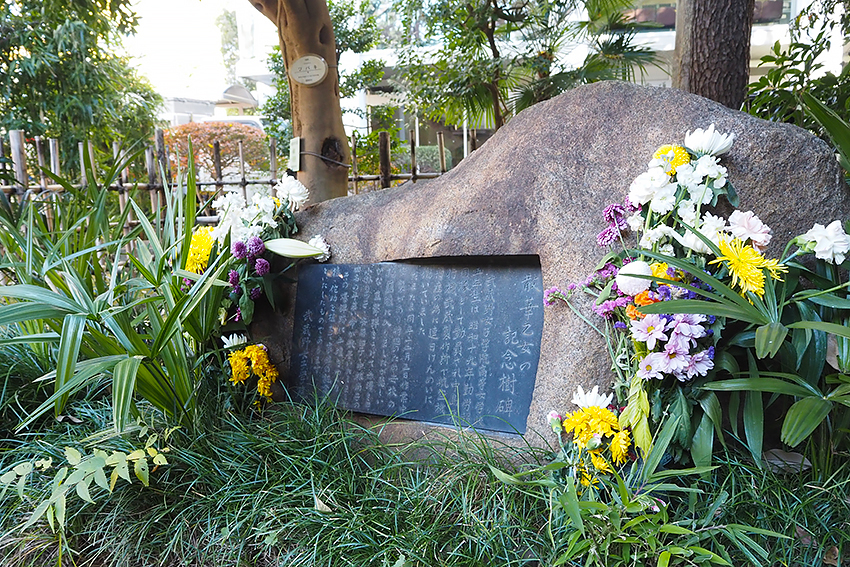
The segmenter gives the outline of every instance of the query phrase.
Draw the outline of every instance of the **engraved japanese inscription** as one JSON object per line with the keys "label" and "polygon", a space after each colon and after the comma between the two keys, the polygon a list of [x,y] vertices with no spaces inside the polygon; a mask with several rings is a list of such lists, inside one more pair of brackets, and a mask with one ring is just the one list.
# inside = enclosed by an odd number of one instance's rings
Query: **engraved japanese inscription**
{"label": "engraved japanese inscription", "polygon": [[490,430],[524,433],[538,365],[543,321],[542,282],[539,258],[532,256],[446,258],[361,265],[309,265],[299,268],[295,313],[290,385],[302,398],[311,398],[316,389],[346,409],[363,413],[466,426]]}

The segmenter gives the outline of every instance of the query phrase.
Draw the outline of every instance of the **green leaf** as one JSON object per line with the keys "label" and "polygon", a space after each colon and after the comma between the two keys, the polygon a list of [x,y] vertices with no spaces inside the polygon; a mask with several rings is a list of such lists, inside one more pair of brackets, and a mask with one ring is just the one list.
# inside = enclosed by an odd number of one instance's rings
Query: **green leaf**
{"label": "green leaf", "polygon": [[139,367],[142,361],[142,357],[138,356],[134,356],[120,361],[115,366],[113,370],[113,423],[116,433],[122,433],[128,417],[134,391]]}
{"label": "green leaf", "polygon": [[585,529],[581,514],[575,483],[575,478],[569,477],[565,480],[566,488],[566,492],[562,494],[561,503],[564,509],[571,521],[573,526],[583,535],[585,534]]}
{"label": "green leaf", "polygon": [[799,321],[786,326],[791,329],[798,328],[811,329],[850,338],[850,327],[843,325],[818,321]]}
{"label": "green leaf", "polygon": [[776,322],[772,322],[768,324],[760,326],[756,329],[755,336],[755,340],[756,356],[760,359],[768,357],[774,357],[779,350],[788,332],[787,328],[780,323]]}
{"label": "green leaf", "polygon": [[789,408],[782,426],[781,435],[781,440],[790,446],[795,447],[804,440],[820,425],[830,412],[833,406],[832,401],[814,397],[807,397],[796,402]]}
{"label": "green leaf", "polygon": [[90,503],[94,504],[95,502],[91,497],[89,491],[89,484],[93,478],[88,476],[88,479],[80,480],[75,486],[76,492],[79,497],[83,500]]}
{"label": "green leaf", "polygon": [[491,471],[496,477],[497,479],[506,484],[513,485],[519,485],[524,483],[520,480],[514,476],[506,473],[496,468],[491,465],[488,465]]}
{"label": "green leaf", "polygon": [[63,310],[70,313],[84,313],[86,310],[81,306],[68,297],[45,288],[33,285],[21,284],[22,285],[4,286],[0,287],[0,297],[4,297],[21,301],[29,301]]}
{"label": "green leaf", "polygon": [[675,433],[679,421],[678,417],[673,419],[668,419],[664,424],[660,432],[657,436],[649,452],[646,456],[644,464],[641,473],[642,478],[648,482],[653,476]]}
{"label": "green leaf", "polygon": [[0,325],[8,325],[33,320],[58,319],[62,318],[68,314],[74,312],[63,308],[37,303],[24,302],[20,303],[14,303],[0,306]]}
{"label": "green leaf", "polygon": [[75,466],[79,465],[82,460],[82,456],[80,452],[76,449],[72,447],[65,447],[64,452],[66,459],[71,466]]}
{"label": "green leaf", "polygon": [[691,455],[695,466],[704,467],[710,465],[713,448],[714,436],[714,427],[710,417],[705,413],[703,413],[691,444]]}
{"label": "green leaf", "polygon": [[790,383],[786,381],[773,378],[763,378],[749,378],[733,379],[709,382],[701,386],[701,389],[717,391],[742,391],[747,392],[752,391],[778,393],[783,394],[801,397],[809,396],[812,394],[811,390],[795,384]]}
{"label": "green leaf", "polygon": [[681,535],[690,535],[695,533],[690,530],[683,527],[672,524],[665,524],[658,527],[658,531],[663,533],[667,533]]}
{"label": "green leaf", "polygon": [[744,406],[744,429],[748,447],[756,463],[760,465],[763,445],[764,423],[762,393],[757,391],[751,391],[746,394]]}
{"label": "green leaf", "polygon": [[819,100],[807,92],[802,91],[800,96],[804,104],[805,110],[826,130],[837,149],[839,154],[845,163],[850,162],[850,125],[845,121],[835,112]]}
{"label": "green leaf", "polygon": [[[33,344],[55,343],[60,341],[60,336],[58,333],[50,332],[48,333],[40,333],[23,335],[7,339],[0,340],[0,346],[24,344],[28,345]],[[25,304],[16,304],[20,306]]]}
{"label": "green leaf", "polygon": [[[60,391],[66,382],[70,380],[74,375],[87,318],[86,314],[69,314],[64,317],[56,365],[56,378],[54,386],[55,392]],[[59,416],[67,400],[68,395],[62,395],[55,400],[55,414]]]}
{"label": "green leaf", "polygon": [[320,249],[299,240],[287,238],[278,238],[265,242],[266,249],[275,254],[290,258],[308,258],[321,256],[324,252]]}
{"label": "green leaf", "polygon": [[141,458],[136,460],[134,466],[134,472],[136,476],[142,483],[145,487],[149,486],[149,477],[148,464],[146,458]]}
{"label": "green leaf", "polygon": [[671,557],[671,553],[666,550],[659,555],[657,563],[657,567],[668,567]]}

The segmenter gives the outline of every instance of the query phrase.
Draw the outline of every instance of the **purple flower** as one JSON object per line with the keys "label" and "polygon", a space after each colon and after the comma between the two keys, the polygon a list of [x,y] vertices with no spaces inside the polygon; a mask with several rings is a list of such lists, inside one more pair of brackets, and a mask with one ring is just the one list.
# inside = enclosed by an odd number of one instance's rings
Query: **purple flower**
{"label": "purple flower", "polygon": [[657,292],[657,297],[662,301],[668,301],[672,298],[672,294],[669,286],[665,285],[659,285]]}
{"label": "purple flower", "polygon": [[633,213],[641,209],[641,205],[636,205],[632,203],[631,202],[627,196],[623,204],[626,209],[629,213]]}
{"label": "purple flower", "polygon": [[237,241],[231,244],[231,252],[235,258],[240,259],[245,259],[247,256],[247,249],[246,244],[242,241]]}
{"label": "purple flower", "polygon": [[662,317],[657,314],[650,314],[643,318],[631,321],[631,330],[634,340],[641,342],[645,342],[648,349],[653,350],[657,341],[665,341],[669,338],[664,332],[667,326],[667,322]]}
{"label": "purple flower", "polygon": [[601,247],[609,246],[615,243],[621,232],[616,227],[609,226],[597,235],[597,244]]}
{"label": "purple flower", "polygon": [[616,321],[614,324],[614,328],[621,330],[623,330],[627,329],[627,324],[621,321]]}
{"label": "purple flower", "polygon": [[239,281],[239,275],[237,271],[235,270],[230,270],[228,276],[228,282],[231,287],[235,287],[238,285]]}
{"label": "purple flower", "polygon": [[263,276],[269,273],[270,269],[270,265],[268,261],[262,258],[258,258],[255,263],[254,267],[256,272],[259,276]]}
{"label": "purple flower", "polygon": [[653,378],[662,379],[663,377],[661,369],[666,353],[662,352],[653,352],[644,357],[639,363],[639,368],[636,374],[642,379],[647,380]]}
{"label": "purple flower", "polygon": [[551,288],[544,290],[544,304],[548,306],[554,305],[556,299],[563,299],[565,294],[561,289],[556,286],[551,287]]}
{"label": "purple flower", "polygon": [[250,300],[255,301],[260,298],[262,294],[262,290],[258,287],[255,287],[250,290],[249,294]]}
{"label": "purple flower", "polygon": [[[676,377],[681,381],[685,381],[684,377],[688,379],[692,379],[696,376],[705,376],[714,366],[712,352],[711,353],[707,350],[696,353],[689,358],[688,363],[683,372],[684,378],[679,375]],[[709,350],[713,350],[712,346]]]}
{"label": "purple flower", "polygon": [[235,322],[240,322],[242,319],[241,309],[237,307],[236,313],[234,319]]}
{"label": "purple flower", "polygon": [[620,231],[625,230],[628,226],[626,219],[627,210],[624,206],[614,203],[605,208],[603,215],[604,220],[612,227]]}
{"label": "purple flower", "polygon": [[250,256],[255,257],[259,256],[265,252],[265,247],[263,241],[259,237],[255,236],[250,236],[247,241],[247,250]]}

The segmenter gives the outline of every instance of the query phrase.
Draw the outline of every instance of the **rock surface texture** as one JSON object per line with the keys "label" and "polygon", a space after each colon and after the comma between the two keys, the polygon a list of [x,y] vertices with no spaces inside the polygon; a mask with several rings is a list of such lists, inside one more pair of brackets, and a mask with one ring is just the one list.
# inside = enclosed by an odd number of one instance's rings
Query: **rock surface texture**
{"label": "rock surface texture", "polygon": [[[773,229],[775,248],[768,251],[768,257],[778,255],[788,239],[809,229],[815,221],[825,223],[850,215],[850,192],[829,146],[798,127],[766,122],[675,89],[642,87],[620,82],[607,82],[581,87],[524,111],[449,173],[433,181],[319,203],[297,215],[302,238],[321,233],[332,247],[332,263],[365,263],[422,257],[477,255],[534,254],[540,256],[544,288],[584,280],[604,253],[595,243],[596,234],[606,226],[600,214],[610,202],[622,202],[633,179],[644,170],[656,148],[667,143],[683,143],[686,132],[714,124],[719,132],[732,132],[737,137],[731,151],[720,159],[739,194],[741,210],[752,210]],[[567,411],[576,385],[609,387],[613,376],[601,336],[565,306],[546,308],[540,362],[528,423],[529,436],[555,440],[547,430],[546,415],[550,410]],[[270,341],[271,353],[286,376],[292,315],[291,303],[279,313],[256,324],[255,337]],[[400,424],[404,434],[417,436],[428,428],[419,423]],[[593,322],[602,323],[587,304],[583,310]]]}

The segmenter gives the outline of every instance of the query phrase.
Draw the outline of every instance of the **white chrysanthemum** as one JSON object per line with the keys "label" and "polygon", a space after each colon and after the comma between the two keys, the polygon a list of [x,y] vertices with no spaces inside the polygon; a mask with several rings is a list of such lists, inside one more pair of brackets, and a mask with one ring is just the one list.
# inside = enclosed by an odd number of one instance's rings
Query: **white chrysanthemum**
{"label": "white chrysanthemum", "polygon": [[632,296],[636,295],[648,289],[649,289],[652,280],[633,277],[633,275],[652,276],[652,270],[649,264],[643,261],[633,261],[620,269],[615,279],[618,287],[623,293]]}
{"label": "white chrysanthemum", "polygon": [[675,237],[675,231],[670,227],[666,225],[660,225],[644,232],[639,243],[639,247],[647,249],[652,249],[654,245],[660,242],[666,238]]}
{"label": "white chrysanthemum", "polygon": [[815,253],[816,258],[835,264],[841,264],[850,250],[850,237],[846,234],[840,221],[836,220],[825,227],[820,224],[816,224],[802,236],[797,238],[801,245],[806,251]]}
{"label": "white chrysanthemum", "polygon": [[659,248],[659,253],[662,254],[669,256],[673,256],[675,252],[675,250],[672,244],[668,243],[663,245]]}
{"label": "white chrysanthemum", "polygon": [[676,202],[676,195],[677,185],[672,183],[658,190],[651,201],[649,206],[652,211],[658,214],[666,214],[674,209]]}
{"label": "white chrysanthemum", "polygon": [[670,179],[668,174],[660,167],[654,167],[641,174],[632,182],[629,192],[629,199],[631,203],[643,205],[652,200],[657,191],[665,187],[670,184]]}
{"label": "white chrysanthemum", "polygon": [[247,339],[246,335],[242,334],[235,334],[228,336],[223,336],[221,337],[224,347],[229,349],[237,347],[247,343]]}
{"label": "white chrysanthemum", "polygon": [[309,240],[308,244],[323,251],[323,255],[316,257],[316,260],[320,262],[324,262],[328,260],[331,254],[329,245],[328,244],[321,235],[316,235]]}
{"label": "white chrysanthemum", "polygon": [[695,174],[700,177],[706,177],[714,181],[715,187],[721,187],[726,184],[727,169],[719,164],[719,159],[711,155],[704,155],[697,160],[695,168]]}
{"label": "white chrysanthemum", "polygon": [[698,156],[709,154],[715,156],[719,156],[726,152],[730,149],[735,137],[734,133],[724,134],[715,131],[714,124],[711,124],[707,130],[697,129],[693,132],[687,132],[684,142],[686,147]]}
{"label": "white chrysanthemum", "polygon": [[679,184],[687,188],[694,187],[702,183],[702,177],[697,176],[695,170],[693,163],[687,163],[689,164],[684,164],[677,167],[676,179]]}
{"label": "white chrysanthemum", "polygon": [[296,179],[287,175],[276,184],[275,188],[276,194],[282,201],[286,202],[290,210],[294,212],[303,206],[309,200],[309,191],[303,184]]}
{"label": "white chrysanthemum", "polygon": [[689,199],[701,205],[707,205],[711,203],[713,196],[713,191],[705,184],[700,184],[694,186],[688,187]]}
{"label": "white chrysanthemum", "polygon": [[593,389],[585,393],[581,385],[579,386],[571,401],[574,404],[582,408],[595,407],[606,408],[611,404],[613,397],[613,393],[604,396],[599,393],[599,385],[593,387]]}
{"label": "white chrysanthemum", "polygon": [[639,210],[631,215],[626,219],[628,225],[631,231],[636,232],[640,231],[644,227],[645,219]]}
{"label": "white chrysanthemum", "polygon": [[255,215],[252,224],[257,224],[269,226],[276,224],[274,218],[274,213],[276,209],[276,205],[274,199],[269,195],[262,191],[257,191],[252,197],[252,204]]}
{"label": "white chrysanthemum", "polygon": [[694,201],[690,200],[682,200],[679,204],[677,210],[678,217],[685,223],[691,226],[695,225],[697,219],[696,206]]}
{"label": "white chrysanthemum", "polygon": [[[701,222],[692,226],[702,235],[716,245],[719,243],[722,234],[726,227],[726,221],[721,217],[715,216],[709,213],[705,213]],[[712,250],[694,233],[688,230],[682,235],[676,234],[674,235],[677,241],[684,247],[698,253],[707,254]]]}

